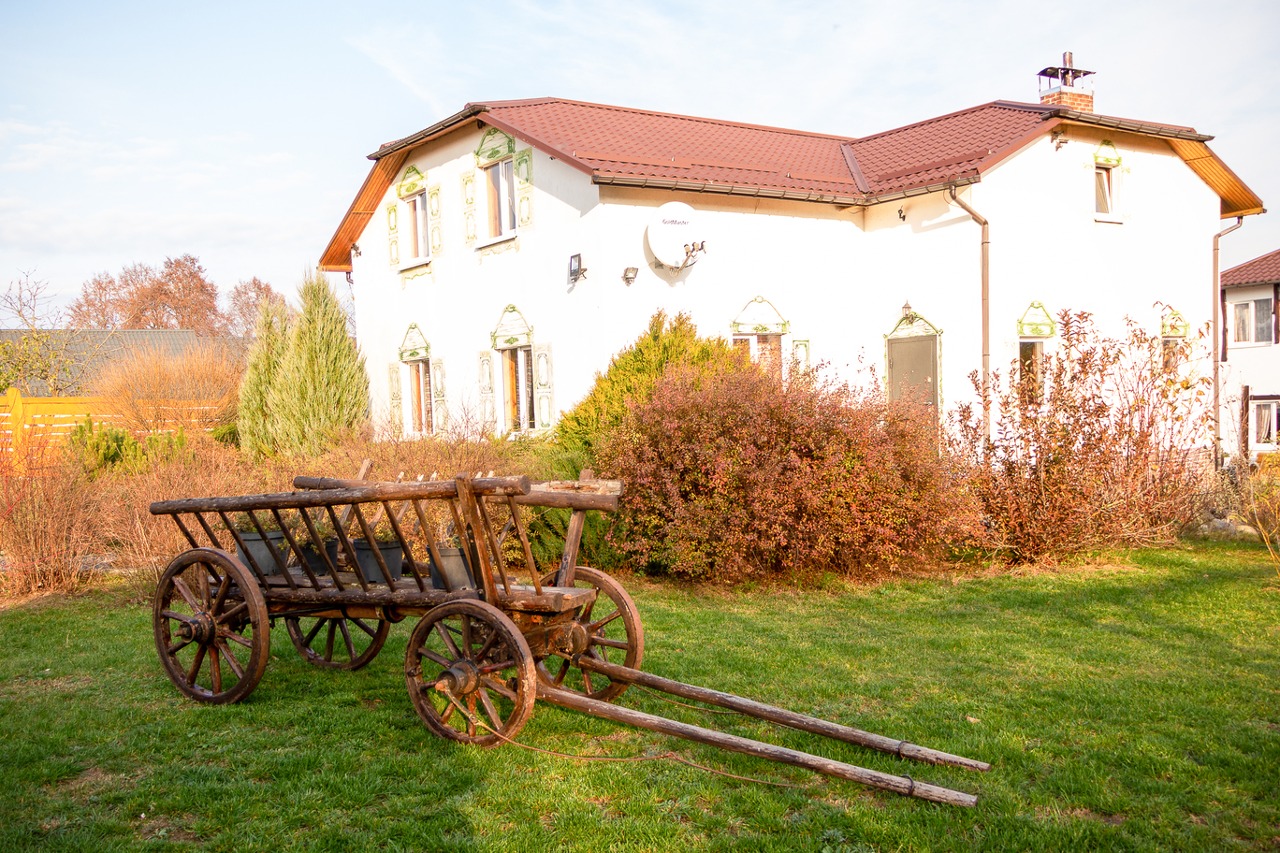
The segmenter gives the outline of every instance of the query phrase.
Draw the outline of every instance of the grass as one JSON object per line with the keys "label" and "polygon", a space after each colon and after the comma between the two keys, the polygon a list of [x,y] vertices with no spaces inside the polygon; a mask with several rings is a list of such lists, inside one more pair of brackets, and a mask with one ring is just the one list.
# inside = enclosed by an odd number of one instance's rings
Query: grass
{"label": "grass", "polygon": [[272,632],[272,660],[258,689],[240,705],[209,708],[181,698],[161,673],[150,637],[150,609],[121,606],[111,592],[44,600],[0,611],[0,779],[0,849],[419,850],[1199,850],[1276,849],[1280,834],[1280,584],[1260,547],[1198,545],[1135,554],[1125,566],[1050,573],[910,581],[819,592],[701,592],[627,581],[646,622],[648,671],[764,700],[994,764],[989,774],[931,767],[738,718],[696,713],[632,689],[622,703],[980,794],[977,809],[950,808],[888,794],[539,705],[519,741],[545,749],[591,755],[656,755],[670,750],[715,769],[796,786],[778,787],[735,780],[669,761],[610,763],[573,761],[510,747],[482,750],[449,745],[426,732],[405,697],[401,661],[411,622],[398,624],[380,657],[355,674],[315,670],[299,660],[282,629]]}

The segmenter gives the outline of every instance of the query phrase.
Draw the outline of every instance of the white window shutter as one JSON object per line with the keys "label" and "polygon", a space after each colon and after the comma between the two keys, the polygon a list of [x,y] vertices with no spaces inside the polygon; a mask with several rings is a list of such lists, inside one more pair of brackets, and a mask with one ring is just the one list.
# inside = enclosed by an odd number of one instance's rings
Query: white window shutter
{"label": "white window shutter", "polygon": [[553,406],[553,374],[551,356],[551,346],[547,344],[536,344],[531,347],[534,361],[534,397],[537,425],[539,429],[550,428],[552,424]]}
{"label": "white window shutter", "polygon": [[483,430],[493,432],[497,430],[496,405],[493,366],[494,354],[492,350],[480,351],[478,356],[479,376],[479,383],[480,425]]}
{"label": "white window shutter", "polygon": [[445,390],[445,364],[443,359],[433,358],[430,360],[431,380],[433,432],[444,432],[448,427],[447,397]]}

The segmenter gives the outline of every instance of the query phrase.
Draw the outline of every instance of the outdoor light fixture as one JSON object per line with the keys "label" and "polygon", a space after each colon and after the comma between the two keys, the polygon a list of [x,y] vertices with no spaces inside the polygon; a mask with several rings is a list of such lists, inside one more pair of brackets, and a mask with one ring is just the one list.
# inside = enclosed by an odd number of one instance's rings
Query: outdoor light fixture
{"label": "outdoor light fixture", "polygon": [[627,286],[632,285],[635,281],[638,274],[638,267],[626,267],[622,275],[622,279]]}
{"label": "outdoor light fixture", "polygon": [[582,264],[582,259],[580,254],[573,254],[569,260],[569,281],[575,283],[580,279],[586,277],[587,270]]}
{"label": "outdoor light fixture", "polygon": [[906,222],[906,217],[904,209],[901,205],[897,213],[900,220]]}

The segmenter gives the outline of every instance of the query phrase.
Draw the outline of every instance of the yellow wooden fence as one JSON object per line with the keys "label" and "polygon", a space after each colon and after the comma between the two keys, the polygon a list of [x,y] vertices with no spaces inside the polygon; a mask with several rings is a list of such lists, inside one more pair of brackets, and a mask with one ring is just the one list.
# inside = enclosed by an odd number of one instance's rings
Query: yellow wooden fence
{"label": "yellow wooden fence", "polygon": [[[122,416],[119,401],[104,397],[25,397],[15,388],[9,387],[0,403],[0,465],[10,466],[20,471],[29,468],[29,463],[43,461],[49,451],[64,447],[71,432],[88,418],[96,423],[124,427],[127,420]],[[156,423],[168,422],[165,427],[172,428],[182,421],[179,411],[189,415],[205,410],[212,416],[217,412],[225,410],[225,401],[217,401],[204,405],[198,403],[159,401],[149,401],[142,404],[147,410],[149,422]],[[214,423],[196,423],[197,427],[210,428]]]}

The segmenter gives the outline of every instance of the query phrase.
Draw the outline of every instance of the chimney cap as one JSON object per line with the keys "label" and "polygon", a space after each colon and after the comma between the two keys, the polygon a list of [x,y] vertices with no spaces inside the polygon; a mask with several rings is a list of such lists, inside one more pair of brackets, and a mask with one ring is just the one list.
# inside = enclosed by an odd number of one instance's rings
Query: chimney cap
{"label": "chimney cap", "polygon": [[1073,67],[1073,53],[1069,51],[1063,53],[1063,64],[1059,66],[1053,66],[1047,67],[1038,72],[1037,76],[1042,78],[1057,79],[1062,81],[1062,85],[1071,87],[1076,79],[1091,75],[1096,72]]}

